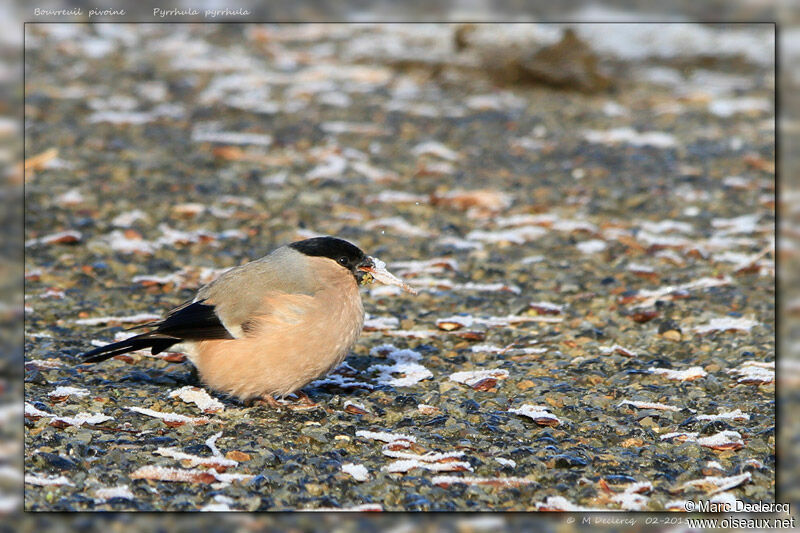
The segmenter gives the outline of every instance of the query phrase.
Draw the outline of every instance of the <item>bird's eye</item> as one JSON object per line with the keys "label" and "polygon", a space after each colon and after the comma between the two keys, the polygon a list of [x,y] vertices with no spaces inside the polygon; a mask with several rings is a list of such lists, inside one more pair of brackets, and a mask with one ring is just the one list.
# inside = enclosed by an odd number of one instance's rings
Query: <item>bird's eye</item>
{"label": "bird's eye", "polygon": [[337,259],[338,263],[342,265],[342,266],[346,266],[348,264],[348,260],[347,257],[343,256],[342,256]]}

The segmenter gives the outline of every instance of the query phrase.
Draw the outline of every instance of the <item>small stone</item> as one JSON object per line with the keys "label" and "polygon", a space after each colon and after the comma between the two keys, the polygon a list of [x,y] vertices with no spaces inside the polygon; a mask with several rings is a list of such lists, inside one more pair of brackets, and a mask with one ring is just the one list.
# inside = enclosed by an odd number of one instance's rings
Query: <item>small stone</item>
{"label": "small stone", "polygon": [[665,339],[677,342],[682,340],[681,332],[677,330],[671,329],[660,334]]}
{"label": "small stone", "polygon": [[644,418],[639,421],[639,424],[644,427],[651,427],[649,428],[657,427],[657,425],[653,418],[648,416]]}
{"label": "small stone", "polygon": [[225,458],[240,462],[248,461],[252,458],[249,454],[239,451],[233,450],[226,453]]}

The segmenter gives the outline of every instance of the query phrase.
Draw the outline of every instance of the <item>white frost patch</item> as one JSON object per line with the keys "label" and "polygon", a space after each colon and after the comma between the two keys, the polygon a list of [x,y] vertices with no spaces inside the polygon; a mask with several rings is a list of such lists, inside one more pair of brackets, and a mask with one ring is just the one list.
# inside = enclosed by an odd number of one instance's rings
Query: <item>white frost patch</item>
{"label": "white frost patch", "polygon": [[364,323],[364,329],[368,331],[379,331],[397,329],[400,320],[395,317],[368,317]]}
{"label": "white frost patch", "polygon": [[526,256],[525,258],[521,259],[519,263],[522,265],[528,265],[543,262],[545,259],[545,257],[541,255],[533,255],[531,256]]}
{"label": "white frost patch", "polygon": [[741,434],[735,431],[726,430],[710,436],[704,437],[699,437],[699,433],[695,432],[674,432],[661,435],[660,440],[670,440],[674,439],[680,442],[695,442],[700,445],[705,447],[722,449],[729,448],[737,448],[744,445]]}
{"label": "white frost patch", "polygon": [[556,219],[553,224],[552,229],[569,233],[576,232],[586,232],[591,234],[595,234],[599,231],[596,225],[584,220],[562,219]]}
{"label": "white frost patch", "polygon": [[452,290],[457,291],[467,291],[490,292],[510,292],[518,295],[522,292],[519,286],[501,283],[480,283],[468,282],[461,284],[452,284]]}
{"label": "white frost patch", "polygon": [[114,420],[114,418],[100,413],[91,413],[81,412],[71,417],[68,416],[54,417],[50,423],[59,422],[74,426],[80,426],[84,424],[96,425],[107,421]]}
{"label": "white frost patch", "polygon": [[694,290],[731,285],[733,279],[726,275],[725,277],[721,278],[706,277],[682,284],[666,286],[651,290],[641,290],[635,295],[638,302],[637,307],[648,307],[654,305],[656,301],[670,295],[682,294]]}
{"label": "white frost patch", "polygon": [[712,503],[720,504],[724,504],[728,512],[732,512],[736,507],[738,499],[737,496],[730,492],[715,492],[715,494],[709,501]]}
{"label": "white frost patch", "polygon": [[623,127],[604,131],[600,130],[586,130],[584,133],[584,138],[591,143],[610,144],[626,143],[635,146],[652,146],[658,148],[670,148],[676,146],[677,142],[673,135],[662,132],[638,132],[631,128]]}
{"label": "white frost patch", "polygon": [[107,243],[113,251],[117,251],[123,253],[134,253],[153,254],[158,247],[155,243],[139,238],[128,238],[122,231],[116,230],[110,233],[101,239]]}
{"label": "white frost patch", "polygon": [[685,265],[685,261],[678,253],[673,250],[669,249],[662,249],[657,251],[654,255],[659,258],[670,262],[677,266],[681,266]]}
{"label": "white frost patch", "polygon": [[[372,123],[365,123],[338,121],[328,121],[320,124],[320,129],[326,133],[335,134],[358,134],[372,136],[386,135],[391,134],[390,130],[382,128]],[[329,95],[339,93],[326,93]]]}
{"label": "white frost patch", "polygon": [[42,486],[58,485],[75,486],[69,479],[64,476],[47,476],[47,477],[34,474],[25,474],[24,478],[24,482],[31,485]]}
{"label": "white frost patch", "polygon": [[425,142],[419,144],[412,149],[411,153],[418,157],[424,155],[431,155],[450,161],[455,161],[459,159],[459,154],[441,143],[435,142]]}
{"label": "white frost patch", "polygon": [[649,500],[643,493],[651,492],[653,488],[651,482],[640,482],[633,483],[626,487],[623,493],[617,494],[612,497],[612,501],[620,504],[621,509],[628,511],[640,511],[645,507]]}
{"label": "white frost patch", "polygon": [[452,461],[440,463],[434,463],[416,460],[417,459],[409,459],[394,461],[381,469],[391,473],[405,473],[415,468],[419,468],[431,471],[438,472],[465,471],[473,471],[472,467],[469,462],[457,461]]}
{"label": "white frost patch", "polygon": [[348,474],[353,477],[353,479],[360,482],[366,481],[369,477],[367,468],[362,464],[357,464],[349,463],[347,464],[343,464],[341,468],[343,472]]}
{"label": "white frost patch", "polygon": [[749,481],[752,476],[749,471],[739,475],[727,477],[710,476],[700,479],[688,481],[681,486],[681,488],[700,487],[712,487],[708,494],[713,494],[729,490]]}
{"label": "white frost patch", "polygon": [[425,338],[436,337],[439,333],[438,331],[430,330],[389,330],[384,333],[387,335],[395,337],[408,338],[416,338],[420,339]]}
{"label": "white frost patch", "polygon": [[406,452],[386,448],[382,450],[383,455],[397,459],[399,459],[429,463],[441,462],[450,459],[455,459],[465,456],[464,452],[454,451],[456,452],[446,452],[442,453],[436,452],[429,452],[425,454],[418,454]]}
{"label": "white frost patch", "polygon": [[599,347],[598,350],[602,355],[610,355],[616,353],[623,356],[628,357],[636,357],[637,353],[622,346],[617,344],[610,347]]}
{"label": "white frost patch", "polygon": [[209,448],[212,453],[213,457],[223,457],[221,452],[216,445],[216,441],[222,436],[223,432],[218,432],[205,440],[204,444]]}
{"label": "white frost patch", "polygon": [[122,213],[111,220],[111,224],[116,227],[129,228],[136,222],[140,220],[144,221],[148,219],[147,215],[142,211],[138,209]]}
{"label": "white frost patch", "polygon": [[[118,342],[134,336],[137,334],[131,331],[119,331],[115,333],[113,342]],[[92,339],[89,343],[93,346],[99,347],[103,347],[109,344],[109,341],[105,340]],[[143,350],[138,350],[130,353],[139,353],[143,352]]]}
{"label": "white frost patch", "polygon": [[369,412],[369,411],[364,405],[350,400],[346,400],[343,405],[343,407],[345,410],[349,407],[352,407],[357,410],[365,412]]}
{"label": "white frost patch", "polygon": [[493,354],[504,353],[506,350],[506,348],[495,345],[485,344],[478,344],[470,347],[470,350],[474,353],[484,352]]}
{"label": "white frost patch", "polygon": [[91,393],[88,389],[65,386],[60,386],[48,393],[49,397],[54,398],[71,397],[69,396],[78,397],[82,397],[87,396]]}
{"label": "white frost patch", "polygon": [[377,219],[370,221],[363,225],[363,228],[368,230],[383,229],[387,229],[390,233],[406,235],[412,237],[427,237],[431,236],[431,232],[411,224],[402,217],[396,216]]}
{"label": "white frost patch", "polygon": [[564,309],[564,305],[557,304],[549,302],[540,301],[536,302],[531,302],[528,307],[535,310],[540,313],[549,314],[561,314]]}
{"label": "white frost patch", "polygon": [[649,402],[628,400],[623,400],[617,406],[629,405],[634,407],[638,409],[649,409],[669,411],[680,411],[680,408],[673,406],[665,404],[653,402]]}
{"label": "white frost patch", "polygon": [[231,507],[235,502],[234,498],[221,494],[217,494],[213,497],[213,501],[206,504],[198,510],[202,512],[226,512],[236,510]]}
{"label": "white frost patch", "polygon": [[440,412],[440,411],[437,407],[426,404],[418,404],[417,406],[417,410],[421,413],[423,414],[430,415]]}
{"label": "white frost patch", "polygon": [[189,467],[194,467],[200,465],[208,467],[233,467],[238,466],[239,462],[222,457],[202,457],[183,452],[177,448],[171,447],[168,448],[160,447],[153,452],[153,453],[180,461],[187,462]]}
{"label": "white frost patch", "polygon": [[737,381],[738,383],[749,384],[766,384],[774,382],[775,378],[775,362],[744,361],[739,367],[728,372],[741,376]]}
{"label": "white frost patch", "polygon": [[121,485],[114,487],[108,487],[97,489],[94,494],[96,503],[103,502],[115,498],[120,498],[130,500],[135,500],[136,498],[128,485]]}
{"label": "white frost patch", "polygon": [[743,318],[722,317],[712,319],[708,324],[695,327],[693,331],[698,334],[702,335],[719,331],[723,332],[732,331],[739,331],[748,332],[755,326],[761,324],[753,319]]}
{"label": "white frost patch", "polygon": [[694,242],[684,237],[659,234],[654,234],[643,230],[637,233],[636,239],[646,246],[651,246],[659,248],[676,248],[681,249],[693,244]]}
{"label": "white frost patch", "polygon": [[724,412],[713,415],[699,415],[695,418],[698,420],[705,421],[728,420],[749,420],[751,415],[744,413],[739,409],[736,410],[728,412]]}
{"label": "white frost patch", "polygon": [[762,98],[724,98],[712,100],[708,105],[708,111],[713,114],[722,117],[729,117],[738,113],[767,113],[772,110],[772,106],[769,100]]}
{"label": "white frost patch", "polygon": [[711,226],[720,230],[716,235],[721,236],[732,234],[748,234],[758,232],[758,223],[761,217],[760,213],[755,213],[727,219],[723,218],[716,218],[711,221]]}
{"label": "white frost patch", "polygon": [[522,354],[529,355],[546,353],[549,349],[545,347],[524,347],[522,348],[514,348],[515,352]]}
{"label": "white frost patch", "polygon": [[56,200],[58,204],[65,205],[77,205],[83,203],[85,200],[85,198],[79,189],[73,188],[62,194],[58,196]]}
{"label": "white frost patch", "polygon": [[466,476],[465,477],[453,476],[436,476],[431,479],[431,483],[435,485],[448,485],[455,484],[478,485],[513,486],[527,485],[537,482],[532,479],[513,477],[495,477],[491,478]]}
{"label": "white frost patch", "polygon": [[426,204],[430,202],[430,197],[426,195],[422,195],[414,194],[402,191],[390,190],[384,190],[377,194],[366,198],[366,203],[379,203],[402,204]]}
{"label": "white frost patch", "polygon": [[217,399],[212,397],[203,389],[190,386],[186,386],[168,393],[170,398],[178,398],[187,403],[193,403],[201,410],[206,413],[222,411],[225,409],[224,404]]}
{"label": "white frost patch", "polygon": [[219,473],[213,468],[207,470],[191,469],[183,469],[164,467],[153,465],[145,465],[130,474],[130,479],[143,479],[178,482],[202,482],[209,475],[219,482],[226,485],[234,481],[246,481],[251,479],[255,476],[244,474],[237,474]]}
{"label": "white frost patch", "polygon": [[162,319],[161,315],[159,315],[148,313],[140,313],[140,314],[125,316],[110,316],[91,318],[77,319],[72,322],[79,325],[94,326],[113,322],[116,323],[139,323]]}
{"label": "white frost patch", "polygon": [[365,162],[357,161],[351,163],[351,168],[371,181],[380,182],[395,181],[399,179],[399,175],[391,170],[376,167]]}
{"label": "white frost patch", "polygon": [[329,375],[322,379],[316,380],[310,384],[315,387],[326,385],[335,385],[341,388],[359,388],[374,389],[373,385],[365,382],[356,380],[353,378],[334,373]]}
{"label": "white frost patch", "polygon": [[[0,427],[4,427],[5,424],[7,424],[13,420],[17,420],[19,416],[24,414],[22,407],[16,403],[8,403],[10,404],[0,405]],[[0,453],[0,460],[4,458],[1,451]]]}
{"label": "white frost patch", "polygon": [[597,239],[590,240],[577,243],[576,246],[581,253],[587,254],[598,253],[603,251],[607,248],[607,244],[605,241]]}
{"label": "white frost patch", "polygon": [[488,369],[486,370],[481,370],[457,372],[450,375],[448,380],[452,381],[470,386],[474,385],[484,379],[490,378],[497,379],[507,379],[510,373],[504,369]]}
{"label": "white frost patch", "polygon": [[669,440],[676,439],[681,442],[695,442],[699,434],[700,433],[694,432],[671,432],[660,436],[660,440]]}
{"label": "white frost patch", "polygon": [[38,296],[42,299],[64,299],[66,295],[63,290],[53,288],[49,288]]}
{"label": "white frost patch", "polygon": [[505,466],[512,468],[515,468],[517,463],[513,460],[508,458],[496,457],[495,460],[502,465]]}
{"label": "white frost patch", "polygon": [[556,215],[546,213],[537,215],[527,214],[518,214],[505,217],[498,217],[493,221],[500,227],[533,226],[550,226],[559,219],[556,216]]}
{"label": "white frost patch", "polygon": [[732,446],[743,446],[744,444],[741,434],[735,431],[726,430],[710,436],[698,438],[696,442],[702,446],[711,448]]}
{"label": "white frost patch", "polygon": [[484,248],[482,243],[456,237],[452,236],[447,236],[439,239],[437,242],[438,246],[453,248],[457,250],[479,250]]}
{"label": "white frost patch", "polygon": [[[395,362],[390,365],[379,364],[370,366],[367,371],[379,371],[377,378],[378,383],[393,386],[411,386],[425,379],[431,378],[433,376],[432,372],[422,365],[417,362],[422,356],[417,352],[409,349],[399,350],[392,345],[384,345],[378,348],[382,351],[387,351],[386,356]],[[403,377],[396,377],[392,374],[403,374]],[[373,348],[370,353],[371,355],[377,350]]]}
{"label": "white frost patch", "polygon": [[651,373],[662,375],[671,380],[688,381],[705,377],[707,374],[705,370],[698,366],[694,366],[684,370],[677,370],[652,367],[647,370]]}
{"label": "white frost patch", "polygon": [[25,401],[24,408],[24,417],[53,417],[56,415],[41,410],[37,408],[31,404]]}
{"label": "white frost patch", "polygon": [[185,423],[194,424],[198,423],[202,424],[207,423],[211,420],[205,417],[195,418],[175,413],[167,413],[139,407],[124,407],[127,409],[144,415],[161,419],[166,423]]}
{"label": "white frost patch", "polygon": [[547,412],[548,407],[539,405],[524,404],[518,408],[509,409],[509,412],[530,418],[536,422],[543,421],[553,421],[560,425],[563,422],[551,413]]}
{"label": "white frost patch", "polygon": [[311,180],[341,180],[343,174],[346,170],[349,162],[344,157],[334,154],[329,154],[323,161],[323,162],[312,169],[306,174],[306,179]]}
{"label": "white frost patch", "polygon": [[656,270],[651,266],[642,264],[634,263],[630,263],[627,268],[631,272],[642,274],[655,274]]}
{"label": "white frost patch", "polygon": [[436,325],[439,329],[450,330],[472,327],[475,322],[472,316],[468,315],[455,315],[453,316],[436,320]]}
{"label": "white frost patch", "polygon": [[516,244],[523,244],[537,239],[545,235],[548,231],[538,226],[524,226],[512,230],[490,231],[491,232],[476,230],[471,232],[466,236],[467,240],[471,240],[492,243],[502,243],[504,242]]}
{"label": "white frost patch", "polygon": [[503,91],[494,93],[474,95],[467,97],[464,101],[467,107],[474,110],[495,110],[500,111],[510,109],[524,109],[526,106],[526,100],[516,95],[509,91]]}
{"label": "white frost patch", "polygon": [[[12,466],[8,465],[0,465],[0,480],[6,480],[16,482],[23,481],[23,473],[18,469]],[[11,457],[4,455],[3,459],[6,460]]]}
{"label": "white frost patch", "polygon": [[74,230],[69,230],[61,232],[48,235],[38,238],[36,238],[25,241],[24,246],[28,247],[42,244],[46,245],[61,242],[76,242],[81,240],[83,236],[81,232]]}
{"label": "white frost patch", "polygon": [[642,221],[639,226],[644,230],[652,234],[675,233],[691,234],[694,230],[694,226],[690,223],[667,219],[656,222],[652,221]]}
{"label": "white frost patch", "polygon": [[380,432],[375,432],[363,430],[356,431],[356,436],[371,440],[377,440],[389,443],[393,443],[397,441],[404,441],[412,443],[417,442],[415,437],[398,433]]}
{"label": "white frost patch", "polygon": [[349,507],[335,508],[331,507],[315,508],[304,508],[303,511],[308,512],[381,512],[384,510],[382,505],[378,503],[368,503],[366,504],[362,504]]}
{"label": "white frost patch", "polygon": [[204,142],[219,143],[229,145],[247,145],[270,146],[273,141],[272,135],[243,132],[210,131],[207,126],[200,125],[194,129],[191,136],[192,141],[197,142]]}
{"label": "white frost patch", "polygon": [[426,260],[418,260],[396,261],[391,263],[392,267],[404,273],[413,273],[418,275],[421,272],[432,274],[436,274],[441,273],[446,270],[459,272],[459,264],[457,260],[447,257],[438,257]]}
{"label": "white frost patch", "polygon": [[602,509],[595,509],[581,506],[573,503],[564,497],[560,496],[549,496],[542,502],[536,502],[536,510],[573,512],[585,512],[598,511]]}

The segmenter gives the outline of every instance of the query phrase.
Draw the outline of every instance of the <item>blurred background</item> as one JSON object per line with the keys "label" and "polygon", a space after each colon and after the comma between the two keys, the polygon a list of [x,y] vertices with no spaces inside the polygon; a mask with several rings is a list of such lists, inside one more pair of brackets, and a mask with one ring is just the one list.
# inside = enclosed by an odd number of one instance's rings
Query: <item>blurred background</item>
{"label": "blurred background", "polygon": [[[746,0],[701,3],[687,2],[666,14],[660,2],[620,2],[601,5],[566,1],[537,13],[520,12],[516,3],[454,2],[438,6],[433,14],[426,5],[378,3],[366,10],[341,7],[334,13],[312,3],[294,3],[287,13],[244,3],[254,20],[420,20],[623,21],[634,22],[664,20],[702,24],[675,26],[655,34],[649,26],[630,25],[611,32],[601,26],[576,25],[568,38],[560,25],[510,26],[499,36],[472,25],[383,28],[382,38],[353,40],[346,47],[351,58],[361,61],[407,66],[422,62],[431,71],[453,68],[480,70],[487,85],[506,87],[521,82],[554,91],[603,96],[602,100],[614,102],[614,90],[632,73],[659,85],[671,87],[688,102],[693,98],[717,113],[772,114],[768,97],[743,98],[752,87],[743,87],[735,76],[713,78],[675,76],[682,66],[725,65],[726,72],[767,70],[775,57],[762,31],[748,26],[723,28],[702,23],[781,20],[779,40],[781,66],[777,175],[784,180],[779,184],[779,314],[778,413],[780,417],[778,437],[779,466],[778,491],[781,501],[800,502],[797,455],[800,424],[787,414],[797,407],[800,381],[800,299],[797,281],[800,211],[792,200],[800,193],[789,177],[796,173],[800,105],[793,97],[800,84],[796,66],[800,55],[800,19],[797,9],[787,4],[780,8],[769,2]],[[0,118],[6,174],[2,192],[5,203],[0,310],[4,326],[0,333],[3,351],[0,414],[0,510],[10,514],[21,507],[22,344],[21,340],[23,255],[22,204],[23,167],[33,173],[58,159],[58,154],[29,153],[21,157],[22,35],[20,20],[35,21],[27,7],[4,3],[0,41],[2,48]],[[97,32],[93,39],[77,38],[73,30],[47,29],[43,33],[55,35],[68,55],[73,46],[81,46],[86,54],[104,54],[104,47],[125,45],[125,29],[111,28]],[[433,518],[428,530],[517,530],[536,517],[489,518]],[[407,518],[393,517],[344,525],[335,519],[324,522],[324,528],[406,531],[416,526]],[[251,39],[272,38],[282,32],[297,32],[294,38],[313,39],[337,30],[325,27],[249,29]],[[232,519],[226,529],[277,527],[276,519]],[[472,102],[476,106],[514,108],[513,93],[497,99]],[[293,519],[298,529],[320,529],[311,517]],[[254,111],[269,97],[251,101],[241,97],[239,106]],[[105,521],[70,524],[104,530],[112,525]],[[581,528],[581,524],[567,525],[559,518],[545,525],[552,528]],[[178,7],[218,8],[215,2],[177,4]],[[152,7],[142,4],[140,20],[152,20]],[[752,161],[769,176],[771,160]],[[108,115],[127,112],[122,108],[94,110]],[[609,115],[626,111],[610,104],[603,111]],[[329,105],[349,105],[339,97],[329,96]],[[167,115],[180,111],[165,105],[158,112]],[[54,1],[36,6],[43,8],[64,8]],[[159,87],[152,87],[153,101],[157,106]],[[201,57],[179,59],[186,62],[207,60]],[[412,95],[405,104],[411,108],[417,103]],[[415,112],[432,112],[419,103]],[[349,128],[353,125],[341,124],[330,127]],[[325,56],[324,48],[314,52]]]}

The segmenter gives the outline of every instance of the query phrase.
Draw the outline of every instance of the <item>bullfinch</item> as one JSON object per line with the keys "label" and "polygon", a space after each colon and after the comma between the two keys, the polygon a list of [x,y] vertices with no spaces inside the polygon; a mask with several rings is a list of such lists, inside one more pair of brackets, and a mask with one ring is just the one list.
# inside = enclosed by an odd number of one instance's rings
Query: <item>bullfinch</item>
{"label": "bullfinch", "polygon": [[294,393],[310,382],[324,375],[341,363],[361,333],[365,314],[358,285],[376,280],[414,290],[387,271],[380,260],[368,256],[356,246],[342,239],[327,236],[298,241],[278,248],[263,258],[229,269],[212,282],[199,289],[195,298],[168,312],[164,319],[136,327],[149,327],[150,331],[89,351],[81,356],[84,363],[94,363],[135,350],[150,349],[153,355],[166,350],[184,352],[195,366],[201,380],[212,389],[232,395],[244,401],[260,399],[276,406],[275,398]]}

